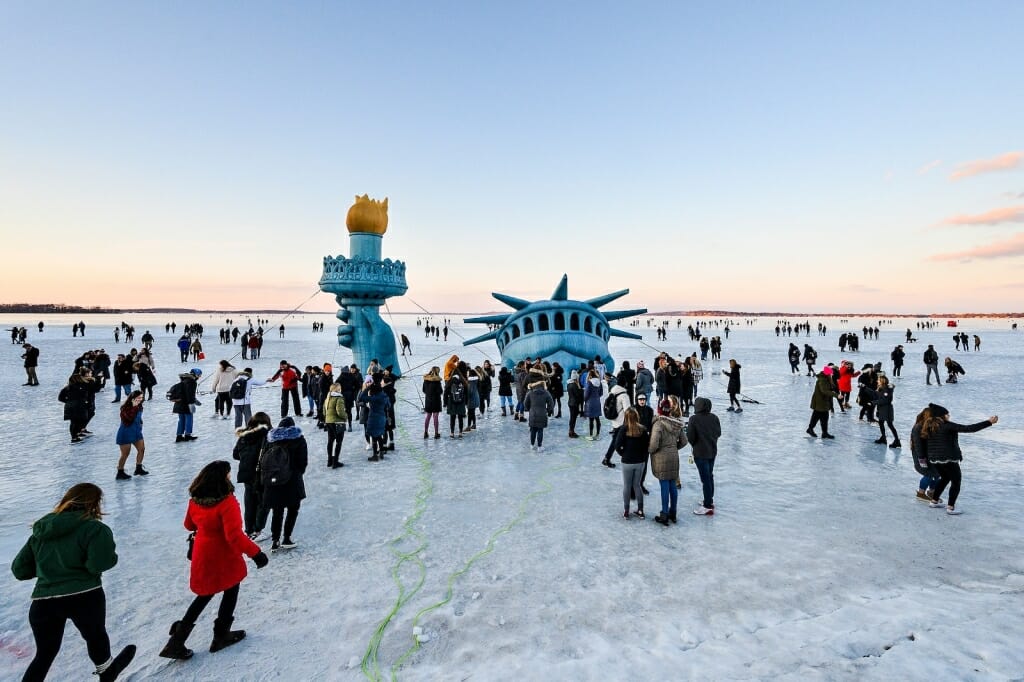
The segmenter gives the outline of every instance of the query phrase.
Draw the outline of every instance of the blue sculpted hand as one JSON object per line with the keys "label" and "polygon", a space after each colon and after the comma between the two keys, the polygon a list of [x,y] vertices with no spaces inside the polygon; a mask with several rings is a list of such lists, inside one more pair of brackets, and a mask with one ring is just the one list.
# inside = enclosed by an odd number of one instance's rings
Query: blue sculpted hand
{"label": "blue sculpted hand", "polygon": [[351,306],[338,313],[338,318],[348,323],[338,327],[338,337],[340,345],[352,349],[355,361],[363,371],[371,359],[377,358],[381,366],[385,367],[391,365],[395,374],[400,375],[400,368],[398,364],[395,337],[392,329],[380,316],[376,308],[372,306]]}

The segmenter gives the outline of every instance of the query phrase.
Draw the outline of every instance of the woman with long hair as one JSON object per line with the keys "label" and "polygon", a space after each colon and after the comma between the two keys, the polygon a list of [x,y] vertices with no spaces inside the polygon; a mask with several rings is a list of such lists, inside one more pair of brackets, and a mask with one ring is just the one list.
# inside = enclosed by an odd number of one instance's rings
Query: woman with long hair
{"label": "woman with long hair", "polygon": [[583,396],[584,400],[583,405],[584,416],[588,419],[588,440],[595,441],[600,436],[601,424],[603,386],[597,370],[591,369],[588,374]]}
{"label": "woman with long hair", "polygon": [[729,377],[727,388],[730,400],[730,405],[727,411],[741,413],[743,410],[737,395],[741,393],[741,376],[740,372],[741,366],[735,359],[729,359],[729,370],[722,369],[722,374]]}
{"label": "woman with long hair", "polygon": [[112,531],[102,521],[102,489],[91,483],[79,483],[69,489],[52,512],[34,523],[31,536],[13,560],[11,570],[18,580],[37,579],[28,616],[36,645],[36,654],[23,677],[23,681],[34,682],[44,680],[61,647],[66,621],[70,619],[82,635],[101,682],[109,682],[116,679],[134,657],[136,646],[128,645],[115,657],[111,657],[110,641],[105,628],[106,599],[101,580],[102,573],[114,567],[118,561]]}
{"label": "woman with long hair", "polygon": [[222,359],[218,363],[211,380],[209,391],[215,394],[213,418],[229,419],[233,404],[230,394],[231,387],[238,375],[238,370],[226,360]]}
{"label": "woman with long hair", "polygon": [[429,438],[429,426],[432,419],[433,422],[434,438],[439,440],[439,415],[442,409],[442,400],[443,390],[439,366],[433,366],[423,379],[422,390],[424,397],[424,407],[425,417],[423,427],[423,439]]}
{"label": "woman with long hair", "polygon": [[650,435],[640,422],[637,410],[630,406],[624,413],[623,426],[617,430],[615,438],[615,451],[621,456],[623,482],[622,493],[624,512],[623,516],[628,519],[630,515],[630,499],[634,496],[637,502],[636,516],[644,518],[644,498],[641,483],[644,466],[647,460]]}
{"label": "woman with long hair", "polygon": [[886,424],[891,431],[894,439],[889,448],[901,448],[900,440],[893,423],[894,417],[893,399],[894,389],[885,375],[878,375],[878,387],[875,392],[876,397],[874,401],[876,408],[876,417],[881,433],[881,437],[874,442],[878,444],[883,444],[887,443]]}
{"label": "woman with long hair", "polygon": [[962,456],[958,441],[958,433],[973,433],[998,423],[998,416],[992,416],[986,420],[970,425],[963,425],[952,422],[947,409],[939,405],[929,404],[930,417],[924,424],[921,435],[927,442],[928,460],[939,474],[939,479],[932,493],[931,507],[939,509],[942,505],[941,495],[948,484],[950,488],[946,514],[957,515],[963,513],[955,508],[961,486],[961,474],[960,463]]}
{"label": "woman with long hair", "polygon": [[669,521],[675,522],[677,509],[678,489],[676,485],[680,467],[678,451],[680,446],[680,438],[683,427],[682,410],[676,397],[672,396],[658,404],[658,414],[654,419],[648,448],[650,452],[651,468],[655,477],[659,480],[661,497],[661,510],[654,520],[663,525],[668,525]]}
{"label": "woman with long hair", "polygon": [[346,427],[348,420],[348,415],[340,383],[331,383],[327,397],[323,402],[324,425],[327,433],[327,467],[333,469],[345,466],[340,460],[340,453],[346,431]]}
{"label": "woman with long hair", "polygon": [[120,453],[117,469],[116,480],[130,480],[132,476],[125,473],[124,467],[133,445],[136,450],[136,462],[134,475],[146,475],[150,473],[142,467],[145,451],[145,443],[142,428],[143,422],[142,418],[144,395],[140,389],[131,392],[120,408],[120,420],[116,440]]}
{"label": "woman with long hair", "polygon": [[214,461],[203,468],[189,487],[190,499],[184,521],[185,528],[195,533],[191,554],[190,588],[196,595],[182,619],[171,624],[169,640],[159,655],[163,657],[184,660],[192,657],[193,652],[184,645],[201,613],[217,593],[222,593],[210,651],[215,652],[241,641],[246,635],[245,630],[231,630],[241,581],[247,576],[247,569],[242,555],[251,556],[258,569],[266,566],[269,558],[243,532],[241,511],[236,498],[231,480],[231,465],[226,461]]}
{"label": "woman with long hair", "polygon": [[915,470],[922,476],[916,495],[917,499],[928,502],[932,501],[934,489],[939,479],[938,473],[931,465],[928,458],[927,443],[922,434],[924,426],[932,417],[930,409],[926,407],[917,416],[911,432],[911,451]]}

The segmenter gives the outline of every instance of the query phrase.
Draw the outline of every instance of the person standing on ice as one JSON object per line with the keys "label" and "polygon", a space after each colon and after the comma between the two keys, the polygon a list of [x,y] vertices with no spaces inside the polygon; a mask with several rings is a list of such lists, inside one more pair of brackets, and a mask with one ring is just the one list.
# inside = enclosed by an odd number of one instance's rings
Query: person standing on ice
{"label": "person standing on ice", "polygon": [[28,619],[36,643],[36,653],[23,677],[23,682],[39,682],[44,680],[61,647],[67,619],[72,621],[86,642],[89,657],[95,665],[100,682],[112,682],[134,658],[136,647],[128,644],[116,657],[111,657],[110,640],[105,628],[106,599],[101,580],[102,573],[114,567],[119,562],[111,529],[100,521],[103,514],[101,509],[102,489],[91,483],[79,483],[69,489],[54,510],[33,524],[32,535],[12,561],[11,570],[17,580],[36,580]]}
{"label": "person standing on ice", "polygon": [[[514,414],[513,386],[514,378],[509,368],[502,366],[498,373],[498,378],[499,388],[498,390],[499,400],[503,416]],[[506,413],[506,406],[509,411]]]}
{"label": "person standing on ice", "polygon": [[835,439],[828,431],[829,416],[832,409],[832,401],[839,396],[834,390],[831,377],[833,368],[827,366],[817,376],[815,385],[810,404],[812,414],[810,422],[806,431],[809,436],[818,437],[815,428],[819,422],[822,427],[822,439]]}
{"label": "person standing on ice", "polygon": [[345,466],[340,460],[340,454],[346,430],[346,426],[349,417],[345,405],[345,401],[339,384],[335,383],[329,387],[329,391],[323,402],[324,425],[327,433],[327,467],[333,469]]}
{"label": "person standing on ice", "polygon": [[893,364],[893,376],[897,377],[901,376],[901,370],[904,363],[905,356],[905,352],[902,345],[897,345],[893,350],[890,355],[891,360]]}
{"label": "person standing on ice", "polygon": [[209,388],[210,392],[215,394],[213,418],[228,419],[232,409],[232,400],[230,394],[230,389],[238,374],[237,369],[226,360],[221,359],[218,364],[213,374]]}
{"label": "person standing on ice", "polygon": [[645,365],[643,360],[638,360],[637,365],[634,388],[634,392],[636,396],[642,395],[649,401],[653,389],[654,381],[654,377],[652,373]]}
{"label": "person standing on ice", "polygon": [[[615,417],[611,419],[610,430],[610,442],[605,454],[603,463],[610,463],[612,455],[616,450],[617,435],[624,424],[626,410],[631,407],[631,402],[628,394],[626,390],[623,386],[617,384],[608,388],[608,401],[614,396],[615,404]],[[603,410],[603,400],[602,402],[602,412]]]}
{"label": "person standing on ice", "polygon": [[136,464],[133,475],[142,476],[148,475],[148,471],[143,468],[142,464],[145,453],[145,443],[142,428],[142,419],[144,396],[142,391],[137,390],[131,392],[120,409],[119,416],[120,420],[115,440],[119,450],[119,459],[117,467],[116,480],[130,480],[132,476],[125,473],[124,467],[133,445],[136,450]]}
{"label": "person standing on ice", "polygon": [[[588,440],[595,442],[600,435],[602,410],[602,401],[603,389],[601,380],[596,370],[591,369],[588,374],[584,391],[584,415],[588,420],[589,431]],[[601,463],[610,468],[614,468],[614,464],[606,457]]]}
{"label": "person standing on ice", "polygon": [[941,381],[939,377],[938,368],[939,357],[932,344],[929,344],[922,357],[926,368],[926,384],[931,386],[931,376],[934,372],[937,384],[941,386]]}
{"label": "person standing on ice", "polygon": [[933,491],[930,506],[939,509],[942,505],[941,495],[948,484],[950,488],[946,512],[949,516],[963,513],[955,508],[960,491],[962,475],[960,465],[962,454],[958,440],[958,433],[973,433],[998,423],[998,416],[992,416],[986,420],[970,425],[963,425],[952,422],[948,410],[941,405],[929,404],[930,417],[924,424],[921,435],[927,442],[928,460],[939,474],[939,479]]}
{"label": "person standing on ice", "polygon": [[302,500],[307,497],[303,477],[308,465],[308,445],[300,429],[290,416],[279,421],[278,427],[268,433],[266,447],[261,455],[259,464],[260,482],[263,488],[262,508],[271,512],[272,552],[281,549],[290,549],[296,546],[292,536]]}
{"label": "person standing on ice", "polygon": [[434,438],[439,440],[439,415],[442,410],[442,400],[443,390],[439,367],[433,366],[429,372],[423,377],[422,392],[424,396],[424,408],[425,416],[423,428],[423,439],[429,438],[429,426],[432,419],[433,423]]}
{"label": "person standing on ice", "polygon": [[[691,445],[694,463],[702,483],[703,501],[692,512],[697,515],[712,515],[714,511],[714,467],[717,454],[717,443],[721,435],[721,426],[718,417],[711,412],[711,400],[704,398],[698,398],[695,405],[695,414],[687,421],[684,443],[688,440]],[[671,520],[675,521],[674,515]]]}
{"label": "person standing on ice", "polygon": [[730,370],[723,369],[722,374],[729,377],[727,388],[730,400],[730,405],[727,411],[731,412],[742,413],[743,409],[737,396],[741,393],[741,365],[734,359],[730,359],[729,364]]}
{"label": "person standing on ice", "polygon": [[853,363],[847,360],[842,360],[837,377],[834,372],[833,376],[836,380],[839,396],[838,402],[842,412],[850,408],[849,400],[852,390],[852,379],[860,375],[860,372],[855,371]]}
{"label": "person standing on ice", "polygon": [[[457,367],[450,375],[445,384],[442,399],[443,404],[449,416],[449,430],[450,438],[463,438],[464,422],[468,397],[468,381],[462,373],[461,367]],[[456,422],[458,422],[458,433],[456,437],[455,428]]]}
{"label": "person standing on ice", "polygon": [[198,438],[192,434],[195,408],[202,404],[197,400],[198,378],[203,374],[199,368],[194,368],[188,372],[179,375],[179,383],[172,387],[169,396],[173,402],[172,413],[176,414],[178,419],[176,434],[176,443],[193,441]]}
{"label": "person standing on ice", "polygon": [[480,406],[479,377],[475,370],[463,362],[460,365],[460,372],[467,379],[466,428],[466,432],[476,430],[477,424],[477,412]]}
{"label": "person standing on ice", "polygon": [[788,359],[791,366],[791,374],[800,374],[799,363],[801,355],[799,349],[795,344],[791,342],[788,351]]}
{"label": "person standing on ice", "polygon": [[636,499],[638,509],[633,513],[641,519],[645,518],[644,509],[644,498],[641,485],[642,474],[647,460],[650,435],[640,423],[637,411],[629,406],[623,413],[623,425],[615,431],[613,437],[614,449],[621,457],[623,482],[622,493],[624,511],[623,518],[630,518],[630,498]]}
{"label": "person standing on ice", "polygon": [[[939,480],[939,474],[930,463],[927,448],[927,441],[923,438],[922,433],[925,424],[932,418],[930,409],[927,407],[918,414],[911,432],[911,451],[915,470],[922,476],[915,496],[919,500],[929,502],[933,501],[933,492]],[[943,500],[936,500],[941,504]]]}
{"label": "person standing on ice", "polygon": [[[379,461],[385,459],[389,401],[381,386],[368,377],[367,382],[367,387],[364,391],[366,408],[365,435],[372,447],[372,454],[367,461]],[[462,424],[460,419],[460,438]]]}
{"label": "person standing on ice", "polygon": [[524,407],[527,414],[527,419],[530,432],[530,449],[539,452],[543,451],[543,440],[544,430],[548,424],[548,416],[554,407],[554,401],[546,386],[546,377],[541,373],[531,373],[531,382],[528,386],[528,391],[524,401]]}
{"label": "person standing on ice", "polygon": [[281,380],[281,415],[282,419],[288,416],[289,396],[291,397],[293,407],[296,417],[301,416],[302,414],[298,385],[300,376],[300,372],[286,360],[281,360],[279,364],[279,369],[274,375],[266,380],[267,383],[274,383],[279,377]]}
{"label": "person standing on ice", "polygon": [[888,447],[896,449],[901,448],[900,440],[894,425],[894,408],[893,404],[894,388],[885,375],[879,375],[873,403],[876,409],[876,417],[881,433],[881,437],[874,442],[878,444],[887,444],[886,429],[886,424],[891,431],[894,439]]}
{"label": "person standing on ice", "polygon": [[807,366],[807,376],[814,376],[814,364],[816,363],[817,353],[813,347],[808,344],[805,344],[803,354],[803,359]]}
{"label": "person standing on ice", "polygon": [[36,374],[36,369],[38,365],[39,349],[33,346],[29,343],[24,343],[23,348],[24,352],[22,356],[24,361],[23,364],[27,376],[27,380],[24,386],[38,386],[39,384]]}
{"label": "person standing on ice", "polygon": [[567,403],[569,411],[568,437],[572,439],[580,437],[575,431],[575,429],[578,419],[583,410],[584,402],[584,392],[579,382],[579,371],[575,369],[570,371],[569,378],[566,389]]}
{"label": "person standing on ice", "polygon": [[243,533],[241,513],[230,478],[231,472],[230,464],[225,461],[215,461],[205,466],[189,487],[190,498],[183,526],[195,534],[190,557],[190,589],[196,595],[182,619],[173,623],[170,629],[170,638],[160,653],[161,657],[183,660],[191,658],[194,652],[184,645],[199,616],[217,593],[222,593],[210,651],[217,652],[242,640],[246,635],[245,630],[231,630],[241,582],[248,574],[242,555],[249,556],[259,569],[267,565],[268,557]]}
{"label": "person standing on ice", "polygon": [[235,431],[237,440],[233,449],[233,457],[238,463],[237,481],[245,486],[243,498],[244,504],[244,533],[254,541],[258,541],[266,521],[266,513],[261,513],[263,489],[258,480],[258,468],[259,458],[266,443],[267,435],[272,427],[271,417],[263,412],[256,412],[244,427]]}

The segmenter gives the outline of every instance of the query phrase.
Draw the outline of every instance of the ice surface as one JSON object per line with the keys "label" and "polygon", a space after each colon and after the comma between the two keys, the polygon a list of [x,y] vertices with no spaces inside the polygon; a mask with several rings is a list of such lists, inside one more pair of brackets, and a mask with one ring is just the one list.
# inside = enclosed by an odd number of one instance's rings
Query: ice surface
{"label": "ice surface", "polygon": [[[723,354],[743,364],[743,392],[757,400],[740,415],[728,414],[720,363],[706,362],[700,393],[712,399],[725,429],[716,466],[716,516],[699,519],[688,511],[699,499],[699,478],[683,456],[679,525],[664,528],[652,520],[660,505],[653,479],[645,521],[621,519],[620,473],[598,464],[608,443],[566,439],[567,418],[551,421],[542,455],[529,452],[527,427],[492,414],[461,441],[422,439],[418,375],[454,352],[474,363],[498,357],[492,343],[463,349],[458,338],[477,335],[480,327],[456,323],[448,342],[425,341],[412,316],[394,316],[395,330],[411,337],[414,351],[400,392],[398,449],[383,463],[367,463],[360,431],[346,436],[342,470],[326,470],[325,437],[310,420],[299,420],[311,444],[307,491],[296,529],[297,550],[272,555],[267,569],[251,571],[242,587],[235,626],[247,629],[247,640],[214,656],[206,651],[215,610],[209,607],[189,641],[197,655],[189,662],[171,662],[157,657],[170,623],[181,616],[190,598],[182,521],[190,479],[207,461],[231,458],[232,422],[209,419],[214,401],[206,399],[196,418],[197,443],[174,445],[174,418],[163,394],[183,366],[162,324],[172,316],[131,316],[139,337],[147,327],[155,333],[158,385],[145,413],[148,478],[115,483],[117,405],[111,405],[112,386],[99,395],[91,440],[71,448],[56,395],[78,354],[93,347],[116,351],[110,331],[121,317],[88,316],[87,338],[71,338],[69,317],[48,316],[44,334],[34,333],[37,319],[8,315],[0,323],[25,325],[41,350],[40,388],[24,388],[19,345],[0,353],[4,385],[0,398],[0,561],[7,567],[37,518],[47,512],[71,484],[85,479],[102,485],[121,563],[104,576],[112,644],[138,643],[139,652],[124,679],[347,680],[392,676],[410,680],[638,679],[793,680],[1020,679],[1024,674],[1024,512],[1020,378],[1022,337],[1004,320],[964,322],[960,329],[983,336],[983,352],[956,353],[946,328],[917,333],[896,391],[897,425],[906,448],[898,452],[873,444],[878,431],[848,414],[833,417],[835,442],[806,438],[811,378],[790,376],[785,354],[790,339],[774,337],[774,320],[734,324]],[[908,433],[914,414],[929,401],[942,402],[959,422],[1000,414],[998,426],[961,439],[965,456],[960,518],[916,502]],[[287,339],[268,337],[261,361],[233,361],[266,378],[283,357],[298,365],[350,362],[350,353],[336,346],[330,315],[287,321]],[[15,582],[8,571],[0,597],[0,678],[19,677],[35,650],[26,618],[32,584]],[[829,335],[791,338],[817,347],[820,361],[885,362],[909,323],[897,320],[855,355],[838,353],[837,333],[871,322],[827,320]],[[610,346],[617,360],[653,359],[656,348],[689,355],[697,346],[671,324],[668,342],[657,343],[653,328],[639,327],[645,342],[615,339]],[[960,361],[969,373],[958,386],[926,387],[920,354],[928,342]],[[70,625],[50,679],[88,680],[91,670],[82,641]],[[236,346],[217,346],[218,318],[203,316],[206,374]],[[279,416],[278,390],[257,390],[255,407]],[[313,318],[328,323],[322,335],[308,332]]]}

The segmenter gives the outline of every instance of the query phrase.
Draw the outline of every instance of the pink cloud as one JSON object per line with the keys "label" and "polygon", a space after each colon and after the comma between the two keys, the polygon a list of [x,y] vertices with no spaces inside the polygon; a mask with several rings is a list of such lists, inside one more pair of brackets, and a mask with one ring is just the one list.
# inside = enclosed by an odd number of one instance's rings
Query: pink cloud
{"label": "pink cloud", "polygon": [[1024,232],[1020,232],[1009,239],[963,251],[933,255],[927,260],[936,261],[966,260],[979,259],[987,260],[1024,255]]}
{"label": "pink cloud", "polygon": [[935,168],[942,164],[942,160],[933,160],[933,161],[925,165],[919,169],[918,174],[922,175],[926,174]]}
{"label": "pink cloud", "polygon": [[1008,170],[1018,167],[1024,159],[1024,152],[1017,151],[1006,153],[993,158],[970,161],[958,165],[950,176],[950,180],[954,181],[993,171]]}
{"label": "pink cloud", "polygon": [[949,217],[937,224],[938,227],[949,226],[994,226],[1006,223],[1024,223],[1024,205],[1013,206],[995,209],[980,214],[972,215],[961,214]]}

